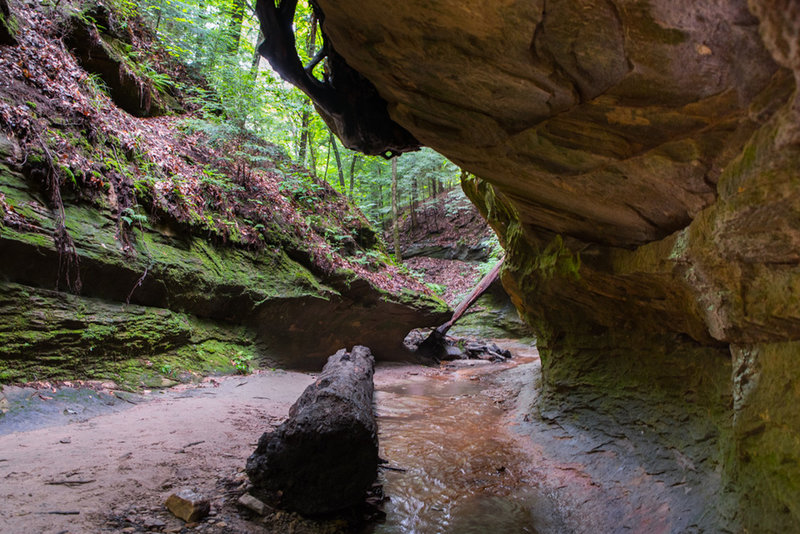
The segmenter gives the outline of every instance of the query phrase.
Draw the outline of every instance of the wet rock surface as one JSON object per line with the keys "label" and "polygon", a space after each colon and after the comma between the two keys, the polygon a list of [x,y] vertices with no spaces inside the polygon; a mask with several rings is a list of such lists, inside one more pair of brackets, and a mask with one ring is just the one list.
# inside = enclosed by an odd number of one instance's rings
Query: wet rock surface
{"label": "wet rock surface", "polygon": [[279,496],[280,507],[310,515],[318,515],[351,508],[362,503],[377,474],[378,458],[377,427],[373,410],[373,387],[374,359],[369,349],[362,346],[355,346],[350,353],[343,349],[332,356],[315,382],[306,389],[290,410],[289,419],[274,430],[266,433],[259,439],[258,447],[247,461],[247,471],[256,493],[272,500]]}
{"label": "wet rock surface", "polygon": [[[381,431],[381,455],[388,463],[378,470],[383,492],[370,495],[386,514],[383,522],[365,522],[359,514],[310,519],[293,512],[269,510],[263,516],[239,504],[242,497],[254,491],[243,466],[265,426],[276,428],[286,417],[291,404],[314,379],[297,373],[274,372],[227,378],[194,387],[179,386],[121,412],[71,424],[0,435],[0,475],[4,481],[0,512],[9,531],[148,532],[235,534],[266,533],[325,534],[362,532],[406,534],[416,524],[421,532],[524,532],[532,527],[541,534],[616,532],[708,532],[716,511],[711,507],[706,510],[707,519],[696,521],[697,505],[720,487],[719,463],[713,458],[714,428],[696,424],[697,415],[714,404],[697,394],[697,385],[716,378],[707,374],[684,386],[696,409],[687,419],[669,390],[660,392],[666,415],[655,412],[640,395],[647,385],[630,383],[609,401],[601,418],[593,410],[602,388],[568,405],[550,404],[547,411],[538,411],[542,382],[535,348],[499,340],[496,344],[514,352],[515,358],[499,364],[480,360],[457,360],[434,367],[394,363],[379,364],[375,377],[377,415]],[[209,516],[189,524],[173,516],[163,505],[168,496],[187,486],[209,498]],[[668,421],[685,435],[667,448],[659,448],[662,437],[652,429]],[[205,425],[185,425],[186,413],[203,413]],[[690,487],[702,479],[702,500]],[[687,443],[694,444],[694,451],[684,455]],[[680,366],[681,357],[669,361]]]}

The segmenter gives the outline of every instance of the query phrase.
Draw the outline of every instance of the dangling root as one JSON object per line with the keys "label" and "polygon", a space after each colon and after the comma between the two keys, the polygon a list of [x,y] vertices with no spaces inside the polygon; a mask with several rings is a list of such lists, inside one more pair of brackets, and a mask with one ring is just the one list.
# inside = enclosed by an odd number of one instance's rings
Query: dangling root
{"label": "dangling root", "polygon": [[50,202],[55,211],[55,226],[53,232],[53,241],[59,257],[59,265],[56,282],[56,290],[60,287],[62,276],[68,290],[74,293],[79,293],[82,287],[82,282],[80,276],[80,261],[73,241],[65,225],[65,212],[60,189],[61,177],[55,164],[54,159],[47,145],[37,132],[37,137],[46,157],[48,164],[47,180],[46,184],[50,197]]}

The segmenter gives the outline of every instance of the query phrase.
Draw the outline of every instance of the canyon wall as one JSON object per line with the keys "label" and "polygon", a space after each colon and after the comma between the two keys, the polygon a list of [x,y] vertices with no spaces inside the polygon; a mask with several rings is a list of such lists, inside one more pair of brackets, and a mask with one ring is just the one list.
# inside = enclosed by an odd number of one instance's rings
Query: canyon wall
{"label": "canyon wall", "polygon": [[630,441],[626,454],[639,458],[645,472],[660,475],[666,487],[693,493],[697,505],[681,508],[674,489],[673,512],[664,512],[668,531],[721,530],[760,532],[792,532],[800,525],[800,140],[796,84],[800,71],[800,6],[790,1],[725,0],[713,1],[542,0],[369,2],[316,0],[324,16],[323,29],[336,51],[378,89],[396,123],[476,176],[462,184],[498,234],[508,254],[502,280],[521,314],[536,329],[543,366],[544,392],[537,405],[538,415],[585,427],[606,425],[612,438]]}

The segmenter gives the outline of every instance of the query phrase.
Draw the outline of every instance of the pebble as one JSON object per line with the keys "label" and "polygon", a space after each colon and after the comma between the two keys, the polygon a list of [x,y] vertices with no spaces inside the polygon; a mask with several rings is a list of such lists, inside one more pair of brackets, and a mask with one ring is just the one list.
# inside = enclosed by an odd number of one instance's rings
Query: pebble
{"label": "pebble", "polygon": [[175,493],[171,494],[165,502],[165,506],[177,517],[189,522],[195,522],[200,520],[207,516],[210,510],[210,502],[202,496],[188,489],[183,489]]}
{"label": "pebble", "polygon": [[142,523],[144,527],[149,529],[158,528],[166,527],[166,523],[162,520],[157,518],[148,517],[143,519]]}

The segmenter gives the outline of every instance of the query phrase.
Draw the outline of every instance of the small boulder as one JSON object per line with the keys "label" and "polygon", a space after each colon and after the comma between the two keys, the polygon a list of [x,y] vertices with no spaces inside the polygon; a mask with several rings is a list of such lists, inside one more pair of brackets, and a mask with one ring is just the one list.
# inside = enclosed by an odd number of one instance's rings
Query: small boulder
{"label": "small boulder", "polygon": [[202,496],[188,489],[183,489],[175,493],[168,497],[165,503],[166,507],[177,517],[187,522],[196,522],[207,516],[210,510],[210,502]]}
{"label": "small boulder", "polygon": [[273,510],[264,503],[251,495],[246,493],[241,496],[238,500],[238,503],[246,508],[247,508],[259,515],[265,516]]}
{"label": "small boulder", "polygon": [[461,349],[458,345],[447,345],[445,348],[445,353],[441,356],[440,360],[449,360],[466,359],[466,354]]}

